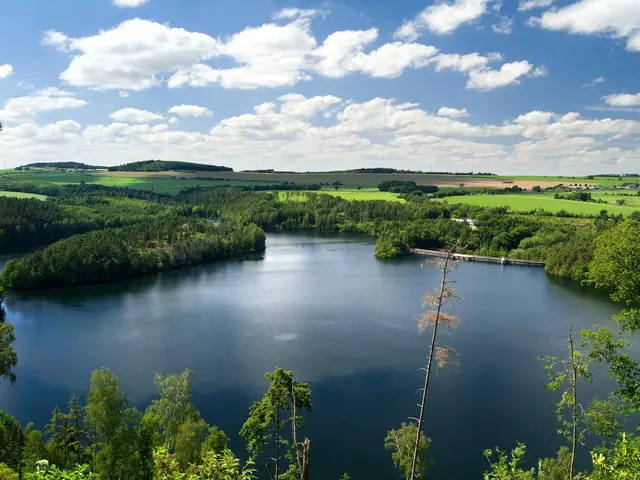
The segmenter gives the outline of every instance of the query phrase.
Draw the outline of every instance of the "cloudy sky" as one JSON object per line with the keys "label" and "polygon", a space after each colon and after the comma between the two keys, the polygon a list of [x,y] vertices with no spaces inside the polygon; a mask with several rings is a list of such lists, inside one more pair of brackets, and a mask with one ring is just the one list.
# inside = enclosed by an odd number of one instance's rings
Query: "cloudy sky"
{"label": "cloudy sky", "polygon": [[573,174],[640,171],[640,0],[289,0],[22,0],[2,2],[0,25],[0,117],[5,129],[0,135],[0,156],[7,167],[38,161],[76,161],[106,165],[151,158],[173,159],[226,165],[238,169],[328,170],[378,166],[443,171],[484,170],[498,173]]}

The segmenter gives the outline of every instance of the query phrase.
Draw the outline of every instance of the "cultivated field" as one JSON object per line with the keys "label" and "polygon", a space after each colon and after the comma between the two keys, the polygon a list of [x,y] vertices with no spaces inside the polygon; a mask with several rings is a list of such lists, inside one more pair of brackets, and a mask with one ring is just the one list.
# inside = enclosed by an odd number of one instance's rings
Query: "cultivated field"
{"label": "cultivated field", "polygon": [[0,196],[4,197],[25,198],[34,198],[40,200],[44,200],[47,198],[45,195],[41,195],[28,193],[17,192],[5,191],[0,191]]}
{"label": "cultivated field", "polygon": [[399,198],[398,194],[387,192],[382,192],[377,189],[364,189],[360,190],[354,189],[344,189],[342,188],[337,191],[333,189],[325,189],[318,191],[301,192],[297,191],[279,191],[280,198],[285,199],[285,198],[296,199],[296,197],[304,198],[303,193],[312,193],[325,194],[337,197],[341,197],[345,200],[360,200],[364,201],[369,200],[381,200],[405,203],[404,199]]}
{"label": "cultivated field", "polygon": [[462,203],[490,207],[497,207],[508,206],[512,212],[528,212],[540,208],[550,212],[556,213],[562,210],[570,213],[579,214],[598,215],[601,210],[606,209],[609,214],[620,214],[627,216],[640,208],[633,206],[620,206],[613,204],[603,204],[592,202],[583,202],[567,200],[554,199],[552,194],[514,194],[510,195],[477,195],[454,197],[449,197],[438,201],[446,201],[450,204]]}

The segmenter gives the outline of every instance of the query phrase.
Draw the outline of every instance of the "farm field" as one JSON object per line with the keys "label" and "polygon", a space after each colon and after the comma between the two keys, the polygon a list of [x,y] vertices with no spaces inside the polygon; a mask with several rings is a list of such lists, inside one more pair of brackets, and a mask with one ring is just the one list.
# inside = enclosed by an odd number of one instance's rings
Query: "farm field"
{"label": "farm field", "polygon": [[598,215],[601,210],[606,209],[609,214],[620,214],[627,216],[635,211],[640,209],[640,207],[611,205],[591,202],[583,202],[567,200],[554,199],[552,194],[515,194],[511,195],[477,195],[454,197],[438,200],[441,201],[446,201],[450,204],[462,203],[490,207],[498,207],[507,206],[514,212],[526,212],[541,208],[552,213],[556,213],[562,210],[570,213],[579,214]]}
{"label": "farm field", "polygon": [[[45,185],[78,184],[82,182],[89,184],[97,184],[114,187],[126,187],[135,189],[156,191],[158,193],[176,194],[184,188],[201,187],[210,187],[228,185],[247,185],[257,183],[239,180],[228,180],[225,172],[219,173],[217,179],[213,178],[209,180],[200,178],[188,178],[197,176],[178,172],[169,172],[173,175],[161,175],[151,172],[110,172],[88,173],[75,173],[40,172],[36,173],[14,173],[2,175],[0,179],[4,178],[13,181],[23,181]],[[173,176],[178,178],[171,178]]]}
{"label": "farm field", "polygon": [[4,191],[0,191],[0,196],[3,197],[26,198],[34,198],[40,200],[45,200],[47,197],[44,195],[35,194],[29,193],[18,192]]}
{"label": "farm field", "polygon": [[396,202],[405,203],[404,199],[399,198],[398,194],[387,192],[383,192],[376,189],[364,189],[360,190],[354,189],[341,189],[339,191],[326,189],[318,191],[301,192],[295,191],[279,191],[280,198],[294,198],[302,193],[314,193],[330,195],[336,197],[340,197],[345,200],[363,200],[361,201],[375,200],[395,201]]}

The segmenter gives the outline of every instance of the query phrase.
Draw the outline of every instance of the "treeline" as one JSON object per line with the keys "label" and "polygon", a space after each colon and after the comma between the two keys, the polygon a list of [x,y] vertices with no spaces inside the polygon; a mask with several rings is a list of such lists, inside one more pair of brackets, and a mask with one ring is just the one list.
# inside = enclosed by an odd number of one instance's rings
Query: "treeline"
{"label": "treeline", "polygon": [[446,191],[439,191],[432,196],[435,198],[442,198],[458,196],[481,195],[503,195],[508,194],[521,193],[525,191],[525,189],[516,185],[502,188],[468,189],[463,188]]}
{"label": "treeline", "polygon": [[234,171],[230,167],[196,163],[176,161],[158,160],[144,160],[111,167],[108,168],[109,171],[136,171],[149,172],[172,171],[208,171],[212,172],[229,171]]}
{"label": "treeline", "polygon": [[96,166],[78,162],[68,161],[70,162],[42,162],[32,163],[18,167],[16,167],[16,170],[21,170],[27,168],[50,168],[69,169],[90,170],[107,169],[107,166]]}
{"label": "treeline", "polygon": [[560,199],[576,201],[587,202],[592,202],[594,201],[591,194],[592,193],[580,191],[575,191],[567,194],[563,194],[557,193],[554,194],[554,199]]}
{"label": "treeline", "polygon": [[263,230],[253,224],[237,225],[225,222],[216,227],[196,218],[172,216],[153,221],[146,221],[122,228],[108,228],[68,238],[17,260],[8,260],[0,277],[3,286],[8,289],[40,289],[71,285],[116,281],[150,274],[165,270],[261,251],[265,249],[265,236]]}
{"label": "treeline", "polygon": [[384,181],[379,184],[377,188],[381,191],[388,191],[394,193],[399,193],[404,194],[416,192],[420,192],[424,194],[429,194],[437,192],[439,190],[437,186],[429,185],[417,185],[415,181],[404,181],[393,180],[389,181]]}

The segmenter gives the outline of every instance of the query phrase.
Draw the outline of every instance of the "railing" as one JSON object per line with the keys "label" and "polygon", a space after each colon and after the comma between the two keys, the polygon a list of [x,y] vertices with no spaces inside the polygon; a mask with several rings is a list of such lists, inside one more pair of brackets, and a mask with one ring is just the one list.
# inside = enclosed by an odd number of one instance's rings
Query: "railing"
{"label": "railing", "polygon": [[[463,254],[452,254],[453,258],[457,260],[491,263],[526,266],[539,267],[545,267],[545,262],[526,260],[509,259],[505,257],[494,257]],[[430,250],[413,248],[409,250],[411,254],[425,255],[439,257],[446,257],[448,252],[444,251]]]}

